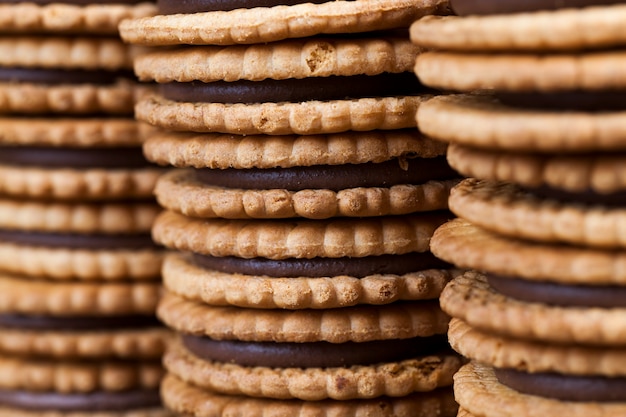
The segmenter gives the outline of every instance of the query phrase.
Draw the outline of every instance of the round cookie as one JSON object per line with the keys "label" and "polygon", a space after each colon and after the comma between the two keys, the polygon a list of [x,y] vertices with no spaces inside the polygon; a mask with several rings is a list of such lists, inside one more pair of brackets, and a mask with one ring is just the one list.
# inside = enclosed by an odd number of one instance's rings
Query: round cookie
{"label": "round cookie", "polygon": [[[232,10],[219,10],[228,5],[221,2],[218,6],[218,10],[204,12],[201,2],[197,9],[189,12],[183,11],[178,13],[180,5],[170,5],[172,14],[162,14],[151,17],[125,20],[119,26],[121,38],[130,43],[152,45],[193,44],[215,44],[219,45],[260,43],[271,42],[289,38],[300,38],[323,34],[371,32],[380,30],[407,27],[418,17],[428,14],[447,11],[447,2],[440,0],[380,0],[373,2],[369,0],[352,1],[303,3],[288,5],[273,5],[273,7],[250,7],[249,3]],[[208,6],[203,6],[205,10],[211,10]]]}

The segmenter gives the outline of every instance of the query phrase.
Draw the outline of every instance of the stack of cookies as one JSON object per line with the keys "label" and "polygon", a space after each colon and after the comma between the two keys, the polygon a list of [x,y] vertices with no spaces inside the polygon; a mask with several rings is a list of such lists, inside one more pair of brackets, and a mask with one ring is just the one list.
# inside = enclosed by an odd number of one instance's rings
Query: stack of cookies
{"label": "stack of cookies", "polygon": [[156,319],[155,312],[160,290],[160,267],[164,251],[151,242],[150,227],[160,208],[151,194],[162,169],[146,162],[141,147],[145,131],[133,118],[133,104],[139,92],[133,80],[131,49],[120,41],[116,27],[121,18],[153,14],[155,5],[118,1],[114,4],[11,2],[0,4],[0,229],[0,414],[8,416],[139,417],[170,415],[160,405],[158,390],[163,371],[160,362],[168,332]]}
{"label": "stack of cookies", "polygon": [[448,335],[453,348],[472,360],[455,375],[455,394],[464,416],[498,417],[553,416],[626,416],[626,199],[626,116],[623,95],[626,79],[623,75],[626,5],[618,1],[531,1],[519,2],[454,0],[450,5],[461,16],[427,17],[411,26],[411,39],[418,45],[438,50],[418,56],[415,70],[425,84],[461,93],[438,97],[419,107],[417,118],[421,129],[432,137],[450,142],[448,161],[467,178],[451,191],[450,208],[459,217],[436,230],[430,248],[437,256],[469,271],[451,282],[441,294],[441,307],[453,317]]}
{"label": "stack of cookies", "polygon": [[254,416],[362,415],[375,416],[448,416],[457,413],[450,386],[461,359],[449,349],[445,336],[449,318],[439,307],[438,296],[454,271],[428,251],[432,232],[452,216],[447,209],[449,190],[459,180],[445,160],[446,144],[423,137],[415,128],[415,111],[429,95],[412,71],[418,49],[408,38],[408,25],[418,17],[445,8],[439,1],[358,0],[278,3],[226,1],[160,2],[161,16],[123,21],[120,28],[125,41],[160,47],[135,59],[135,70],[140,79],[160,83],[159,93],[138,102],[135,116],[161,129],[146,141],[143,152],[152,162],[177,168],[159,179],[155,194],[165,210],[155,221],[152,238],[175,251],[164,261],[163,276],[166,293],[158,307],[159,317],[180,335],[163,358],[168,372],[161,391],[166,406],[181,415],[203,417],[229,415]]}

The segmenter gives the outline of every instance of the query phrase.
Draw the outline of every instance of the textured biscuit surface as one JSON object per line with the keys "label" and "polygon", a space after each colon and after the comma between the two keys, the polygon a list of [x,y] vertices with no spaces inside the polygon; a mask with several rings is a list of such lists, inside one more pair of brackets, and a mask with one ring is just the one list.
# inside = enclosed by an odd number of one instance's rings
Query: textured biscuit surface
{"label": "textured biscuit surface", "polygon": [[626,353],[623,348],[592,347],[577,345],[568,345],[539,343],[504,337],[479,331],[471,327],[461,320],[452,318],[448,334],[451,346],[465,357],[498,368],[510,368],[532,373],[537,372],[553,372],[571,375],[601,375],[611,377],[622,377],[626,373],[623,365],[626,361]]}
{"label": "textured biscuit surface", "polygon": [[460,371],[455,375],[455,396],[460,405],[474,415],[488,417],[527,417],[543,415],[566,415],[578,417],[593,415],[605,417],[617,417],[626,413],[626,404],[618,402],[609,403],[589,402],[567,402],[521,394],[499,383],[491,368],[473,362],[462,367]]}
{"label": "textured biscuit surface", "polygon": [[429,393],[418,393],[403,397],[365,400],[349,400],[343,401],[323,400],[319,401],[279,400],[223,395],[210,392],[193,386],[182,381],[172,374],[168,374],[163,381],[162,394],[164,402],[169,408],[186,416],[205,417],[218,417],[231,414],[249,417],[262,417],[270,410],[273,417],[303,417],[313,415],[321,417],[341,416],[354,417],[365,415],[372,417],[385,417],[391,415],[398,417],[429,417],[435,415],[443,417],[454,417],[457,407],[451,394],[451,390],[442,389]]}
{"label": "textured biscuit surface", "polygon": [[56,33],[71,33],[102,34],[117,35],[117,27],[121,20],[129,18],[139,18],[154,15],[157,11],[155,4],[150,2],[145,2],[133,5],[115,4],[100,4],[76,5],[59,3],[43,4],[37,4],[33,2],[22,2],[18,3],[8,3],[0,5],[0,26],[2,32],[13,33],[31,33],[35,32]]}
{"label": "textured biscuit surface", "polygon": [[412,24],[410,34],[412,41],[421,46],[430,48],[466,51],[471,50],[486,51],[484,50],[553,51],[604,48],[622,45],[626,42],[626,36],[621,29],[626,15],[626,5],[612,5],[586,8],[571,8],[552,11],[485,16],[444,16],[427,16]]}
{"label": "textured biscuit surface", "polygon": [[196,179],[195,173],[181,170],[173,170],[158,179],[155,191],[159,204],[165,208],[192,217],[240,219],[253,218],[263,219],[301,217],[315,219],[324,219],[332,217],[364,217],[407,214],[417,212],[441,210],[447,209],[447,200],[450,190],[457,180],[431,181],[421,184],[401,184],[388,187],[366,187],[350,188],[337,191],[325,189],[309,189],[297,191],[282,189],[255,190],[235,189],[209,186]]}
{"label": "textured biscuit surface", "polygon": [[235,168],[239,169],[256,168],[286,168],[300,166],[354,164],[370,162],[378,163],[392,159],[413,156],[427,158],[445,155],[447,144],[427,138],[414,129],[358,132],[351,131],[326,135],[285,135],[281,136],[263,135],[233,135],[208,133],[204,134],[160,131],[149,134],[143,147],[144,153],[148,159],[161,165],[172,165],[178,167],[211,168],[216,169]]}
{"label": "textured biscuit surface", "polygon": [[266,310],[208,306],[200,302],[189,301],[170,293],[166,293],[159,304],[157,315],[168,326],[182,333],[208,336],[214,339],[235,339],[245,341],[303,342],[324,341],[339,343],[350,341],[358,342],[416,337],[420,336],[425,337],[446,332],[449,317],[441,311],[436,301],[429,301],[393,304],[381,306],[359,306],[336,309],[316,310]]}
{"label": "textured biscuit surface", "polygon": [[423,300],[437,298],[445,285],[457,271],[433,269],[413,272],[402,275],[372,275],[361,278],[346,276],[307,278],[309,277],[283,278],[225,273],[201,268],[182,255],[172,254],[166,257],[162,269],[164,287],[169,291],[189,300],[203,302],[210,305],[230,305],[249,308],[316,309],[335,308],[361,304],[386,304],[401,300]]}
{"label": "textured biscuit surface", "polygon": [[163,16],[159,15],[145,18],[126,20],[120,24],[120,35],[126,42],[153,45],[191,44],[216,44],[220,45],[261,43],[275,41],[283,39],[307,37],[319,34],[365,32],[409,26],[418,17],[444,10],[448,3],[441,0],[359,0],[355,1],[331,1],[319,4],[304,3],[291,6],[284,5],[267,8],[239,9],[225,12],[212,12]]}
{"label": "textured biscuit surface", "polygon": [[404,216],[375,217],[363,219],[293,220],[238,220],[216,219],[192,219],[170,211],[165,211],[158,216],[154,224],[152,233],[155,241],[173,249],[217,256],[233,256],[245,258],[262,257],[273,259],[326,257],[336,258],[345,256],[358,257],[387,254],[397,254],[428,251],[430,238],[436,228],[451,215],[447,212],[427,213]]}
{"label": "textured biscuit surface", "polygon": [[349,367],[319,368],[290,368],[246,367],[230,363],[221,363],[202,360],[189,353],[181,344],[173,344],[164,357],[164,364],[170,373],[193,385],[216,393],[280,399],[290,399],[294,398],[311,401],[317,401],[327,399],[344,400],[373,398],[383,396],[402,396],[417,392],[432,391],[439,387],[452,385],[452,376],[461,365],[461,358],[451,353],[419,357],[398,362],[384,363],[369,366],[357,365]]}
{"label": "textured biscuit surface", "polygon": [[570,204],[548,199],[542,199],[522,190],[511,183],[487,181],[471,178],[463,181],[451,191],[449,201],[450,209],[459,216],[482,228],[508,236],[547,242],[561,242],[601,248],[620,248],[626,246],[626,236],[623,232],[626,228],[626,209],[596,205]]}
{"label": "textured biscuit surface", "polygon": [[450,282],[443,291],[440,299],[442,308],[453,317],[460,318],[476,329],[511,337],[544,342],[565,343],[594,346],[624,346],[626,342],[626,322],[624,318],[625,308],[561,307],[538,303],[522,302],[495,292],[487,283],[484,276],[474,271],[470,271]]}
{"label": "textured biscuit surface", "polygon": [[286,41],[277,43],[227,47],[208,46],[153,52],[138,56],[134,64],[135,72],[141,81],[155,81],[160,83],[201,81],[205,82],[246,80],[259,81],[266,79],[299,79],[311,77],[366,75],[375,75],[383,73],[400,73],[412,70],[419,49],[406,38],[389,38],[343,39],[322,38]]}
{"label": "textured biscuit surface", "polygon": [[[493,233],[474,225],[466,220],[458,218],[443,225],[436,230],[431,240],[431,250],[436,256],[462,268],[469,268],[507,276],[524,278],[529,280],[588,285],[625,285],[626,275],[623,271],[626,259],[623,252],[617,251],[586,248],[566,245],[535,243],[506,237]],[[531,258],[535,262],[527,262]]]}
{"label": "textured biscuit surface", "polygon": [[516,151],[543,152],[574,152],[620,150],[626,148],[626,114],[622,111],[592,112],[560,111],[545,111],[513,108],[500,104],[488,96],[474,95],[448,95],[433,98],[420,105],[417,114],[417,124],[423,133],[439,140],[483,148]]}
{"label": "textured biscuit surface", "polygon": [[182,131],[230,133],[242,135],[257,134],[282,135],[291,134],[320,134],[344,132],[350,130],[361,131],[398,129],[415,127],[415,113],[420,104],[431,96],[407,96],[342,100],[268,103],[248,104],[198,103],[176,102],[155,95],[142,98],[135,106],[136,117],[140,120],[161,128]]}

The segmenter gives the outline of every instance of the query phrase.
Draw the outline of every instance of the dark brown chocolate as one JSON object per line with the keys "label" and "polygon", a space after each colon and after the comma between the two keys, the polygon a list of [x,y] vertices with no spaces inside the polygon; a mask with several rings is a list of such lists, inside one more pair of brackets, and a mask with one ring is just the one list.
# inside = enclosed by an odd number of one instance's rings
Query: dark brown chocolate
{"label": "dark brown chocolate", "polygon": [[51,330],[66,331],[87,330],[91,331],[109,329],[130,329],[135,328],[158,327],[162,326],[155,316],[142,316],[138,315],[132,316],[101,316],[87,317],[59,316],[35,316],[4,313],[0,315],[0,328],[11,328],[29,330]]}
{"label": "dark brown chocolate", "polygon": [[493,95],[502,103],[509,106],[533,109],[560,111],[582,111],[586,112],[615,111],[626,109],[626,92],[617,90],[611,91],[591,91],[587,92],[579,91],[561,92],[557,93],[519,92],[514,93],[498,92]]}
{"label": "dark brown chocolate", "polygon": [[294,343],[254,342],[247,342],[223,340],[213,340],[207,337],[201,337],[189,335],[183,335],[182,339],[186,348],[197,357],[205,360],[228,363],[235,363],[242,366],[259,366],[285,368],[342,367],[347,367],[355,365],[369,365],[377,363],[393,362],[433,353],[444,349],[447,344],[445,335],[440,335],[420,338],[385,340],[359,343],[351,342],[333,344],[328,342]]}
{"label": "dark brown chocolate", "polygon": [[66,84],[97,84],[102,85],[115,83],[119,78],[136,79],[132,71],[119,71],[115,72],[100,70],[76,70],[31,68],[11,67],[0,67],[0,81],[9,82],[24,82],[49,85]]}
{"label": "dark brown chocolate", "polygon": [[93,250],[104,249],[131,249],[152,248],[156,247],[149,234],[113,234],[109,235],[101,234],[85,234],[53,233],[0,229],[0,241],[4,243],[11,243],[19,245],[57,248],[61,247],[65,248]]}
{"label": "dark brown chocolate", "polygon": [[155,407],[160,405],[160,399],[158,390],[140,390],[113,392],[106,392],[102,391],[87,393],[71,393],[39,392],[0,390],[0,405],[7,407],[29,410],[54,411],[64,412],[81,411],[118,411]]}
{"label": "dark brown chocolate", "polygon": [[22,165],[52,168],[74,168],[78,169],[99,168],[140,168],[152,166],[143,155],[141,147],[91,148],[77,148],[43,147],[30,146],[26,147],[14,146],[0,146],[0,164],[9,165]]}
{"label": "dark brown chocolate", "polygon": [[361,258],[327,258],[299,259],[293,258],[281,260],[275,260],[263,258],[214,257],[197,254],[193,254],[194,263],[206,269],[220,271],[226,273],[290,278],[299,277],[330,277],[345,275],[360,278],[377,274],[393,274],[400,275],[432,268],[448,268],[450,265],[439,259],[429,252],[423,253],[412,253],[401,255],[390,255],[372,256]]}
{"label": "dark brown chocolate", "polygon": [[246,103],[285,102],[298,102],[316,100],[331,100],[373,97],[414,95],[430,91],[422,86],[412,72],[397,74],[382,74],[374,76],[360,75],[346,77],[341,76],[318,77],[298,79],[252,81],[242,80],[234,82],[218,81],[207,83],[199,82],[181,83],[173,82],[160,85],[162,95],[167,99],[180,102]]}
{"label": "dark brown chocolate", "polygon": [[253,189],[283,189],[294,191],[309,189],[329,189],[335,191],[351,188],[364,187],[389,187],[400,184],[420,184],[432,180],[440,180],[460,177],[447,163],[445,156],[433,158],[419,158],[403,159],[404,165],[399,160],[392,160],[380,163],[305,166],[301,167],[262,169],[199,169],[195,170],[197,179],[209,185],[230,188]]}
{"label": "dark brown chocolate", "polygon": [[469,15],[481,15],[502,14],[528,12],[543,10],[554,10],[566,8],[579,8],[591,6],[619,4],[624,0],[450,0],[451,6],[455,13],[462,16]]}
{"label": "dark brown chocolate", "polygon": [[553,373],[528,373],[511,369],[495,369],[495,374],[499,382],[521,393],[565,401],[588,402],[626,402],[626,378],[621,377],[583,376],[564,375]]}
{"label": "dark brown chocolate", "polygon": [[181,13],[188,14],[200,12],[217,11],[227,11],[236,9],[240,9],[260,7],[271,7],[279,5],[294,5],[304,3],[313,3],[317,4],[326,2],[330,0],[157,0],[157,4],[160,14],[174,14]]}
{"label": "dark brown chocolate", "polygon": [[568,191],[548,186],[543,186],[539,187],[529,188],[525,190],[538,197],[560,201],[580,204],[601,205],[615,207],[622,207],[626,205],[626,190],[610,193],[599,193],[591,190],[587,190],[579,192]]}
{"label": "dark brown chocolate", "polygon": [[621,308],[626,307],[626,287],[615,286],[567,285],[543,281],[531,281],[518,278],[487,274],[488,283],[493,289],[502,294],[517,300],[542,303],[560,306],[580,307]]}

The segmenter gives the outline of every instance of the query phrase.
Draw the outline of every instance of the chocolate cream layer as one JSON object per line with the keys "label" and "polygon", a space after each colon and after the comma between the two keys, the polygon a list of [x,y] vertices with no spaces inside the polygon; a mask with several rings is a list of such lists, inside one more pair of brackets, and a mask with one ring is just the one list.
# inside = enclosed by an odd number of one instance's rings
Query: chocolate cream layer
{"label": "chocolate cream layer", "polygon": [[102,391],[87,393],[67,393],[0,390],[0,406],[29,410],[41,410],[47,413],[52,411],[65,412],[81,412],[124,411],[156,407],[161,404],[158,389],[137,390],[114,392],[106,392]]}
{"label": "chocolate cream layer", "polygon": [[7,82],[19,82],[40,84],[47,85],[56,85],[67,84],[71,85],[84,84],[90,84],[105,85],[115,83],[118,79],[123,78],[131,80],[135,79],[134,75],[132,71],[116,71],[94,70],[62,69],[25,68],[21,67],[0,67],[0,81]]}
{"label": "chocolate cream layer", "polygon": [[427,337],[387,340],[358,343],[351,342],[341,343],[318,342],[304,343],[246,342],[237,341],[213,340],[209,338],[189,335],[183,335],[182,340],[185,348],[199,358],[209,361],[228,363],[233,363],[243,366],[258,366],[283,368],[346,367],[357,365],[369,365],[378,363],[393,362],[434,353],[445,349],[447,344],[445,335],[438,335]]}
{"label": "chocolate cream layer", "polygon": [[157,4],[160,14],[173,14],[182,13],[187,14],[200,12],[219,11],[228,11],[236,9],[240,9],[262,7],[271,7],[281,5],[286,5],[288,6],[305,3],[312,3],[317,4],[326,2],[330,0],[157,0]]}
{"label": "chocolate cream layer", "polygon": [[522,301],[533,302],[566,307],[613,308],[626,308],[626,287],[616,286],[568,285],[544,281],[534,281],[513,277],[508,277],[492,274],[486,274],[489,285],[499,293],[511,298]]}
{"label": "chocolate cream layer", "polygon": [[149,233],[133,234],[99,234],[51,233],[28,231],[0,229],[0,242],[26,246],[91,250],[104,250],[157,248],[156,244],[153,242]]}
{"label": "chocolate cream layer", "polygon": [[35,146],[0,146],[0,164],[13,166],[18,165],[51,168],[72,168],[79,169],[102,168],[142,168],[153,166],[143,155],[141,147],[107,147],[97,148],[93,147],[85,148],[70,148]]}
{"label": "chocolate cream layer", "polygon": [[49,316],[0,313],[0,328],[8,328],[24,330],[69,331],[115,330],[154,327],[163,327],[154,315],[147,316],[139,315],[127,316],[96,316],[92,317],[82,316]]}
{"label": "chocolate cream layer", "polygon": [[611,91],[576,91],[547,93],[531,92],[518,92],[510,93],[498,91],[493,94],[502,104],[515,107],[551,111],[582,111],[587,112],[616,111],[626,109],[626,91],[613,90]]}
{"label": "chocolate cream layer", "polygon": [[383,74],[372,76],[363,75],[345,76],[314,77],[298,79],[252,81],[242,80],[233,82],[219,81],[206,83],[200,82],[180,83],[176,82],[160,84],[160,91],[163,97],[172,101],[187,102],[235,103],[296,102],[319,100],[336,100],[375,97],[401,96],[423,94],[430,90],[420,84],[415,74],[408,72],[397,74]]}
{"label": "chocolate cream layer", "polygon": [[433,180],[441,180],[458,178],[458,174],[448,165],[445,156],[431,158],[408,158],[400,160],[396,159],[380,163],[347,164],[339,165],[320,165],[285,168],[257,169],[195,169],[196,179],[208,185],[231,188],[252,189],[283,189],[294,191],[309,189],[329,189],[335,191],[352,188],[363,187],[388,187],[400,184],[420,184]]}
{"label": "chocolate cream layer", "polygon": [[624,0],[450,0],[451,7],[456,14],[461,16],[474,15],[508,14],[513,13],[531,12],[543,10],[554,10],[568,8],[580,8],[592,6],[621,4]]}
{"label": "chocolate cream layer", "polygon": [[576,191],[569,191],[549,186],[542,186],[531,188],[523,188],[528,192],[538,197],[546,199],[555,200],[566,203],[600,205],[615,207],[622,207],[626,205],[626,191],[618,191],[610,193],[600,193],[592,190]]}
{"label": "chocolate cream layer", "polygon": [[495,375],[500,383],[521,393],[564,401],[583,402],[626,402],[626,378],[620,377],[584,376],[565,375],[553,373],[528,373],[511,369],[495,369]]}

